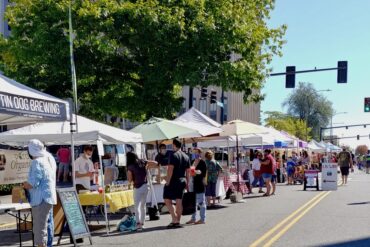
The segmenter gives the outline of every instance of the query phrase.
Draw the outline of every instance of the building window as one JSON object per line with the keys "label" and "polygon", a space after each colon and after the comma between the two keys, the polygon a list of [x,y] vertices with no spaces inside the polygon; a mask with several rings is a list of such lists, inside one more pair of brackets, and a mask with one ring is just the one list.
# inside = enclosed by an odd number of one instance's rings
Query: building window
{"label": "building window", "polygon": [[7,125],[2,125],[4,126],[0,126],[0,132],[4,132],[7,131]]}
{"label": "building window", "polygon": [[207,99],[200,99],[200,110],[199,108],[200,112],[202,112],[204,114],[208,113],[207,112]]}
{"label": "building window", "polygon": [[198,109],[196,102],[197,103],[195,96],[194,98],[193,96],[193,99],[192,106],[197,109]]}
{"label": "building window", "polygon": [[186,102],[184,99],[182,106],[182,107],[179,112],[179,116],[180,115],[186,112]]}
{"label": "building window", "polygon": [[223,121],[226,121],[224,122],[228,121],[228,98],[226,97],[224,97],[223,106],[223,113],[224,111]]}
{"label": "building window", "polygon": [[217,121],[217,104],[211,104],[210,107],[210,118],[216,121]]}

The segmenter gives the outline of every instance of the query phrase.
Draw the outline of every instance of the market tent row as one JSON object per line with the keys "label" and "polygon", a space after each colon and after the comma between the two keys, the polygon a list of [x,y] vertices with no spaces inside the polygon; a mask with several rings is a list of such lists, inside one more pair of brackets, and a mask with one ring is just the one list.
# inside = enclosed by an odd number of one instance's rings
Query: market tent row
{"label": "market tent row", "polygon": [[[48,145],[57,145],[70,144],[71,140],[70,125],[70,121],[60,121],[58,122],[47,122],[37,123],[16,129],[1,133],[0,134],[0,143],[15,146],[27,146],[29,139],[38,139]],[[141,143],[142,139],[141,135],[136,133],[116,128],[87,118],[82,116],[77,116],[78,132],[74,133],[75,143],[76,145],[91,144],[95,144],[98,140],[105,144]]]}
{"label": "market tent row", "polygon": [[70,107],[68,102],[36,90],[19,83],[7,77],[0,75],[0,125],[10,125],[28,124],[43,121],[41,122],[52,121],[60,121],[69,120],[70,116]]}

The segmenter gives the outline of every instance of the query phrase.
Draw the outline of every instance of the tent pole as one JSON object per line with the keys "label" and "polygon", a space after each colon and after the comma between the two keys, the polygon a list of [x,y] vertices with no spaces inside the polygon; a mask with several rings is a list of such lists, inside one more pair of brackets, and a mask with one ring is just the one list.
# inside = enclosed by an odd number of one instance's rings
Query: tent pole
{"label": "tent pole", "polygon": [[[102,191],[104,203],[104,210],[105,214],[106,230],[108,236],[109,234],[109,224],[107,212],[107,205],[105,193],[105,186],[103,170],[102,156],[101,155],[103,154],[98,154],[99,156],[99,160],[100,166],[101,168],[99,172],[101,177],[101,181],[103,190]],[[98,142],[100,141],[97,141],[97,146],[99,145]]]}
{"label": "tent pole", "polygon": [[236,136],[236,149],[237,155],[236,153],[237,169],[237,192],[240,192],[240,185],[239,170],[240,169],[239,166],[239,145],[238,136]]}
{"label": "tent pole", "polygon": [[75,167],[74,162],[75,158],[74,149],[74,139],[73,132],[74,132],[78,131],[77,122],[78,107],[77,106],[77,88],[76,73],[74,60],[73,49],[73,34],[72,19],[71,6],[71,2],[69,2],[69,10],[68,14],[69,14],[68,18],[69,26],[69,45],[70,51],[71,73],[72,84],[73,96],[73,111],[70,112],[75,114],[71,114],[71,120],[70,124],[71,130],[71,152],[72,160],[71,158],[72,164],[72,174],[73,186],[75,189]]}

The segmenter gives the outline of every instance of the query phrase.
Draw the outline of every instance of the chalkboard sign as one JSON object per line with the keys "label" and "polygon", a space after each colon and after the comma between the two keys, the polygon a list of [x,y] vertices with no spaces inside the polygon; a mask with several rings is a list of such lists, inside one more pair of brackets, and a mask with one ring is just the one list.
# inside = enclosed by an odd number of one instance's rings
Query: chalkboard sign
{"label": "chalkboard sign", "polygon": [[91,236],[87,225],[86,220],[79,201],[77,192],[72,186],[68,188],[58,188],[57,190],[63,209],[70,231],[72,237],[76,245],[76,239],[84,238],[85,237],[89,237],[91,244]]}

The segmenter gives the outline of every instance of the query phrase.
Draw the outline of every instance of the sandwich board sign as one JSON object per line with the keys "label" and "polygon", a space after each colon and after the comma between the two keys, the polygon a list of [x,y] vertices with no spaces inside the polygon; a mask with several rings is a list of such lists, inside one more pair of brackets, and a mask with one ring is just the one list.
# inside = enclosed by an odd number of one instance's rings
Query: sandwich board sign
{"label": "sandwich board sign", "polygon": [[83,211],[79,201],[77,192],[74,187],[69,187],[67,188],[58,188],[57,191],[62,205],[66,220],[68,224],[71,236],[73,240],[75,247],[76,245],[76,239],[79,239],[88,237],[91,245],[92,243],[91,235]]}
{"label": "sandwich board sign", "polygon": [[337,190],[337,180],[338,172],[337,174],[338,168],[338,167],[337,163],[323,163],[322,166],[322,190],[326,191],[330,191]]}

